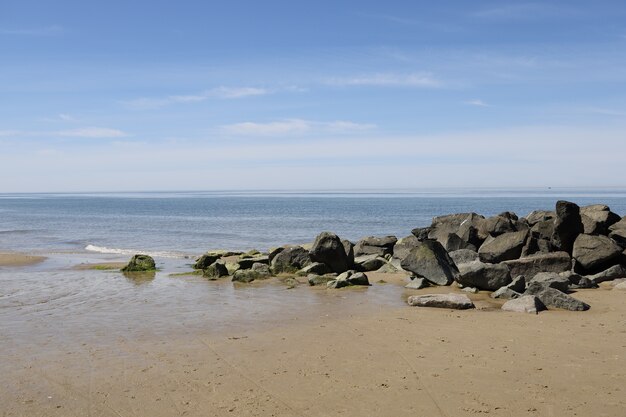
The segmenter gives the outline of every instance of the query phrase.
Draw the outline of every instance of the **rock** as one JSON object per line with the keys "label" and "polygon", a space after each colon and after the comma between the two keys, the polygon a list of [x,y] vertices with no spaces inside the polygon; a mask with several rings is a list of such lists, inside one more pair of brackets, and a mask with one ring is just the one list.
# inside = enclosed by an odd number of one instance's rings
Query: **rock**
{"label": "rock", "polygon": [[486,219],[481,223],[480,233],[494,237],[496,237],[503,234],[517,231],[513,222],[511,218],[500,216],[494,216]]}
{"label": "rock", "polygon": [[465,287],[461,289],[461,291],[469,293],[475,294],[479,292],[479,289],[474,287]]}
{"label": "rock", "polygon": [[458,266],[461,264],[472,262],[478,260],[479,256],[477,252],[469,249],[461,249],[455,251],[449,252],[449,255],[456,265]]}
{"label": "rock", "polygon": [[288,277],[281,281],[281,282],[287,286],[287,289],[292,289],[300,285],[300,282],[296,279],[292,277]]}
{"label": "rock", "polygon": [[538,286],[531,287],[531,285],[523,295],[536,295],[545,306],[550,307],[559,308],[572,311],[584,311],[590,309],[589,305],[566,294],[554,288]]}
{"label": "rock", "polygon": [[470,309],[475,307],[471,300],[466,295],[451,293],[447,294],[431,294],[410,296],[407,301],[410,306],[443,308],[456,309]]}
{"label": "rock", "polygon": [[228,275],[228,271],[225,265],[219,262],[214,262],[214,263],[203,269],[203,276],[210,280],[214,280]]}
{"label": "rock", "polygon": [[519,293],[523,293],[525,291],[526,287],[526,280],[524,276],[523,275],[519,275],[514,278],[511,283],[510,283],[505,287],[509,288],[514,291]]}
{"label": "rock", "polygon": [[528,233],[527,229],[522,231],[505,233],[501,234],[494,239],[487,241],[479,248],[478,253],[479,257],[482,262],[497,263],[509,260],[518,259],[521,255]]}
{"label": "rock", "polygon": [[515,291],[510,288],[505,286],[506,287],[502,287],[491,294],[490,297],[496,299],[513,299],[521,297],[521,294]]}
{"label": "rock", "polygon": [[596,274],[588,276],[587,277],[595,283],[598,284],[602,282],[609,281],[621,278],[626,278],[626,267],[619,265],[615,265],[607,269]]}
{"label": "rock", "polygon": [[139,254],[135,254],[130,260],[128,264],[121,269],[121,271],[126,272],[133,272],[152,271],[156,270],[155,262],[153,258],[147,255]]}
{"label": "rock", "polygon": [[458,271],[453,261],[440,243],[432,240],[428,240],[421,242],[400,262],[403,269],[425,278],[432,283],[438,285],[449,285],[455,280],[458,275]]}
{"label": "rock", "polygon": [[525,217],[528,223],[532,228],[536,223],[544,221],[548,221],[552,220],[556,218],[556,213],[553,211],[537,210],[530,213],[530,214]]}
{"label": "rock", "polygon": [[613,240],[622,248],[626,248],[626,228],[617,228],[609,232],[609,237]]}
{"label": "rock", "polygon": [[211,265],[216,261],[221,258],[221,256],[216,254],[211,254],[208,253],[201,255],[196,261],[193,267],[195,269],[199,269],[203,270],[210,266]]}
{"label": "rock", "polygon": [[272,276],[271,271],[269,265],[262,263],[254,263],[251,268],[252,271],[256,272],[261,276],[259,277],[266,278]]}
{"label": "rock", "polygon": [[239,269],[250,269],[254,263],[261,263],[268,264],[269,262],[269,256],[261,256],[252,257],[246,258],[240,258],[237,262],[239,266]]}
{"label": "rock", "polygon": [[394,265],[390,263],[386,263],[386,264],[382,266],[378,269],[375,271],[378,273],[394,273],[398,272],[398,270]]}
{"label": "rock", "polygon": [[587,277],[580,275],[570,271],[566,271],[568,272],[563,272],[559,274],[561,276],[569,280],[570,284],[570,289],[580,289],[597,288],[598,286],[596,283]]}
{"label": "rock", "polygon": [[354,244],[350,241],[346,239],[344,239],[341,241],[344,247],[344,250],[347,256],[349,267],[350,268],[352,268],[354,264]]}
{"label": "rock", "polygon": [[526,295],[515,299],[512,299],[503,304],[504,305],[500,308],[505,311],[524,313],[538,314],[539,311],[545,310],[545,307],[539,298],[533,295]]}
{"label": "rock", "polygon": [[411,277],[411,281],[407,284],[406,283],[405,288],[410,289],[417,290],[425,288],[430,286],[429,282],[425,279],[423,278]]}
{"label": "rock", "polygon": [[421,241],[429,239],[428,236],[431,231],[431,227],[422,227],[420,228],[415,228],[411,230],[412,235],[416,237],[419,241]]}
{"label": "rock", "polygon": [[[460,237],[462,241],[469,245],[473,246],[474,250],[480,247],[488,235],[481,231],[485,218],[475,213],[470,213],[460,224],[456,233]],[[465,247],[469,249],[469,246]]]}
{"label": "rock", "polygon": [[233,274],[232,281],[235,282],[245,283],[249,283],[257,279],[263,278],[260,273],[251,269],[241,269],[243,270],[238,270]]}
{"label": "rock", "polygon": [[354,261],[355,269],[363,272],[374,271],[378,269],[387,264],[386,260],[377,255],[365,255],[356,257]]}
{"label": "rock", "polygon": [[462,240],[457,234],[453,233],[449,233],[449,234],[440,240],[439,241],[447,251],[455,251],[461,249],[476,249],[476,247]]}
{"label": "rock", "polygon": [[584,234],[580,234],[575,241],[573,248],[573,257],[581,268],[586,271],[596,271],[611,266],[614,262],[621,254],[621,248],[612,240],[605,236],[597,236]]}
{"label": "rock", "polygon": [[297,271],[296,275],[301,276],[307,276],[311,274],[319,275],[323,275],[332,272],[330,268],[326,264],[317,262],[314,262]]}
{"label": "rock", "polygon": [[238,263],[234,262],[225,262],[224,264],[227,269],[228,273],[228,275],[233,275],[236,271],[240,269],[240,267]]}
{"label": "rock", "polygon": [[277,255],[285,249],[285,247],[276,247],[278,248],[273,248],[269,250],[268,257],[268,258],[270,265],[272,261],[276,255]]}
{"label": "rock", "polygon": [[288,246],[274,257],[271,263],[271,269],[275,274],[284,273],[294,273],[303,268],[311,263],[309,252],[301,246]]}
{"label": "rock", "polygon": [[468,286],[475,287],[482,290],[494,291],[510,283],[511,279],[509,269],[506,265],[498,264],[490,264],[477,261],[473,261],[475,262],[462,264],[458,266],[459,272],[456,281],[464,286]]}
{"label": "rock", "polygon": [[512,276],[524,275],[527,278],[531,278],[540,272],[563,272],[571,269],[571,259],[568,253],[562,252],[554,252],[556,253],[543,254],[539,254],[528,257],[503,262],[503,264],[509,267]]}
{"label": "rock", "polygon": [[584,233],[594,235],[596,234],[607,235],[609,231],[609,227],[620,221],[620,217],[616,214],[610,211],[609,207],[605,205],[593,205],[580,208],[582,223],[583,223]]}
{"label": "rock", "polygon": [[362,239],[354,246],[354,253],[355,257],[366,255],[375,254],[384,257],[385,255],[393,253],[393,248],[397,241],[396,236],[376,237],[371,236]]}
{"label": "rock", "polygon": [[251,249],[250,251],[244,253],[239,257],[242,259],[255,258],[263,255],[261,253],[259,250],[255,249]]}
{"label": "rock", "polygon": [[568,278],[561,275],[557,273],[546,272],[542,272],[535,275],[528,284],[528,288],[537,285],[543,287],[549,287],[554,288],[566,293],[570,289],[571,283]]}
{"label": "rock", "polygon": [[349,286],[370,286],[369,281],[367,277],[364,273],[350,270],[345,272],[341,274],[334,280],[328,282],[326,287],[332,289],[337,288],[341,288]]}
{"label": "rock", "polygon": [[561,200],[556,203],[556,217],[554,221],[554,232],[552,238],[552,246],[557,250],[564,251],[571,255],[574,243],[579,234],[583,233],[584,229],[581,218],[579,205],[569,202]]}
{"label": "rock", "polygon": [[412,249],[416,247],[420,241],[418,238],[413,235],[409,235],[411,236],[404,237],[398,240],[393,249],[393,258],[398,259],[402,259],[408,255]]}
{"label": "rock", "polygon": [[461,213],[457,214],[446,215],[434,217],[428,232],[428,239],[441,241],[444,238],[449,234],[458,232],[461,224],[473,213]]}
{"label": "rock", "polygon": [[621,282],[613,287],[614,290],[626,290],[626,282]]}
{"label": "rock", "polygon": [[337,235],[329,232],[323,232],[317,236],[309,253],[312,261],[326,264],[333,272],[340,273],[348,270],[349,266],[348,256],[341,240]]}
{"label": "rock", "polygon": [[337,275],[333,274],[319,275],[315,274],[311,274],[306,277],[310,286],[326,285],[329,281],[331,281],[336,280],[337,276]]}

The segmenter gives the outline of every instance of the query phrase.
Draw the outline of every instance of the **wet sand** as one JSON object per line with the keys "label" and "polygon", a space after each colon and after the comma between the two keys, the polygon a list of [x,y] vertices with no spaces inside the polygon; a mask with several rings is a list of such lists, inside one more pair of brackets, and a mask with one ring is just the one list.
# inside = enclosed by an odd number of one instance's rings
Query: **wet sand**
{"label": "wet sand", "polygon": [[28,255],[28,254],[9,252],[0,252],[0,267],[18,267],[38,264],[44,261],[47,258],[43,256]]}
{"label": "wet sand", "polygon": [[[290,291],[274,280],[239,286],[227,281],[208,282],[197,276],[168,277],[166,271],[151,280],[136,282],[110,271],[76,271],[52,277],[66,282],[54,283],[48,272],[24,284],[40,288],[42,282],[53,282],[37,295],[19,291],[5,275],[9,298],[0,299],[0,318],[4,324],[0,346],[6,357],[0,364],[0,410],[4,416],[456,416],[623,416],[626,408],[626,292],[609,290],[609,285],[597,290],[581,290],[573,296],[592,304],[588,312],[549,311],[534,315],[503,312],[484,294],[470,294],[480,308],[464,311],[407,307],[404,303],[407,296],[419,292],[402,289],[403,275],[369,274],[372,287],[329,290],[302,285]],[[426,292],[458,291],[450,287],[430,289]]]}

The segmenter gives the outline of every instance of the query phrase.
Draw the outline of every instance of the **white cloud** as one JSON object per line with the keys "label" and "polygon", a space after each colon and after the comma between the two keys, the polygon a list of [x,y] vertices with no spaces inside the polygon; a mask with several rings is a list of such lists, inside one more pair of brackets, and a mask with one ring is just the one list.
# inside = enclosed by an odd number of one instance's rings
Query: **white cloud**
{"label": "white cloud", "polygon": [[465,104],[473,106],[482,107],[490,107],[489,104],[488,104],[483,101],[479,99],[475,99],[467,101],[466,100]]}
{"label": "white cloud", "polygon": [[245,122],[221,126],[220,131],[228,135],[247,136],[270,136],[293,135],[298,135],[320,133],[350,133],[367,131],[377,127],[373,124],[363,124],[346,121],[318,122],[300,119],[289,119],[285,120],[265,123]]}
{"label": "white cloud", "polygon": [[64,28],[55,24],[50,26],[43,27],[37,28],[22,28],[14,29],[4,28],[0,29],[0,35],[27,36],[56,36],[60,35],[64,32]]}
{"label": "white cloud", "polygon": [[57,117],[63,121],[73,122],[77,120],[72,116],[68,114],[62,114],[64,113],[60,114]]}
{"label": "white cloud", "polygon": [[379,73],[375,74],[355,76],[351,77],[337,77],[326,80],[326,84],[342,86],[367,86],[390,87],[411,87],[432,88],[442,86],[442,82],[434,77],[429,73],[411,73],[407,74],[387,73]]}
{"label": "white cloud", "polygon": [[178,103],[188,103],[201,102],[212,98],[219,99],[238,99],[247,97],[268,95],[274,91],[263,88],[253,87],[229,87],[221,86],[195,94],[187,95],[173,95],[161,98],[139,98],[123,102],[128,106],[135,109],[152,109]]}
{"label": "white cloud", "polygon": [[116,138],[125,137],[129,135],[121,130],[116,129],[97,127],[87,127],[85,128],[80,128],[56,132],[55,136],[73,137],[82,138]]}

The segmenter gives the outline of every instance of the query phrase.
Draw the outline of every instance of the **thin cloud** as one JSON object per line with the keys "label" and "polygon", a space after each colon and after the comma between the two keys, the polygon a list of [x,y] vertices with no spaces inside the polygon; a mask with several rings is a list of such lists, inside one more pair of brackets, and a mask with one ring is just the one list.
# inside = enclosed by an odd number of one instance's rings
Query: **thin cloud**
{"label": "thin cloud", "polygon": [[535,19],[542,18],[557,17],[561,18],[578,14],[573,10],[542,3],[517,3],[483,9],[472,13],[471,16],[485,19],[504,20]]}
{"label": "thin cloud", "polygon": [[140,98],[123,102],[128,106],[135,109],[149,109],[162,107],[173,104],[182,103],[189,103],[202,102],[211,99],[238,99],[247,97],[268,95],[273,91],[264,88],[250,87],[229,87],[221,86],[216,88],[204,91],[198,94],[186,95],[173,95],[161,98]]}
{"label": "thin cloud", "polygon": [[116,129],[97,127],[88,127],[86,128],[82,128],[67,130],[56,132],[56,136],[72,137],[81,138],[117,138],[130,136],[128,134],[120,130]]}
{"label": "thin cloud", "polygon": [[407,74],[387,73],[378,73],[378,74],[354,76],[355,77],[337,77],[326,80],[326,84],[340,86],[364,86],[387,87],[404,87],[427,88],[434,88],[442,86],[442,82],[434,77],[429,73],[411,73]]}
{"label": "thin cloud", "polygon": [[225,125],[220,128],[221,132],[228,135],[247,136],[268,136],[299,135],[317,133],[330,133],[341,134],[368,131],[376,128],[375,124],[364,124],[347,121],[318,122],[300,119],[288,119],[286,120],[263,123],[247,122]]}
{"label": "thin cloud", "polygon": [[490,105],[479,99],[475,99],[471,100],[464,102],[465,104],[478,107],[490,107]]}
{"label": "thin cloud", "polygon": [[16,28],[12,29],[6,28],[0,28],[0,35],[15,36],[56,36],[60,35],[64,33],[64,27],[56,25],[37,28]]}

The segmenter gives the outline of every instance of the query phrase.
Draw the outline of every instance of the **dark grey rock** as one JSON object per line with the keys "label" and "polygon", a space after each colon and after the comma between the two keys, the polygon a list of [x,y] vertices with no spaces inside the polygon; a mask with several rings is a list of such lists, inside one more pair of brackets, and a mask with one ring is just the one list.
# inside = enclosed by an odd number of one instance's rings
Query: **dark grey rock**
{"label": "dark grey rock", "polygon": [[526,287],[526,280],[524,276],[523,275],[519,275],[514,278],[513,279],[506,287],[507,287],[514,291],[519,293],[523,293],[525,291]]}
{"label": "dark grey rock", "polygon": [[575,241],[573,248],[573,257],[581,268],[585,271],[597,271],[613,265],[615,260],[621,255],[622,249],[612,240],[605,236],[597,236],[584,234],[580,234]]}
{"label": "dark grey rock", "polygon": [[561,275],[557,273],[547,272],[543,272],[535,275],[528,284],[528,288],[538,285],[544,287],[549,287],[554,288],[566,293],[570,289],[571,283],[568,278]]}
{"label": "dark grey rock", "polygon": [[387,260],[377,255],[364,255],[355,258],[354,264],[356,270],[364,272],[374,271],[378,269],[387,264]]}
{"label": "dark grey rock", "polygon": [[235,271],[233,275],[232,282],[249,283],[257,279],[264,278],[259,272],[248,269],[243,269]]}
{"label": "dark grey rock", "polygon": [[264,278],[272,276],[271,271],[269,265],[268,265],[264,263],[254,263],[251,268],[251,270],[260,274]]}
{"label": "dark grey rock", "polygon": [[491,294],[490,297],[496,299],[513,299],[521,297],[521,294],[515,291],[510,288],[505,286],[506,287],[502,287]]}
{"label": "dark grey rock", "polygon": [[406,284],[404,288],[417,290],[425,288],[430,286],[429,282],[426,279],[422,278],[415,277],[411,277],[411,281],[407,284]]}
{"label": "dark grey rock", "polygon": [[344,250],[346,254],[349,266],[349,268],[352,268],[354,264],[354,247],[355,245],[350,241],[346,239],[342,239],[342,243],[344,247]]}
{"label": "dark grey rock", "polygon": [[529,286],[524,295],[536,295],[542,303],[549,308],[551,307],[574,311],[584,311],[590,309],[589,305],[566,294],[554,288],[541,286]]}
{"label": "dark grey rock", "polygon": [[223,263],[218,262],[214,262],[214,263],[203,269],[203,276],[210,280],[214,280],[228,275],[228,271],[226,267]]}
{"label": "dark grey rock", "polygon": [[322,232],[317,236],[309,253],[312,261],[326,264],[334,272],[341,273],[349,269],[350,263],[344,246],[341,240],[336,234],[329,232]]}
{"label": "dark grey rock", "polygon": [[609,237],[617,243],[621,248],[626,249],[626,228],[615,228],[615,229],[609,232]]}
{"label": "dark grey rock", "polygon": [[607,235],[609,231],[609,227],[620,221],[620,217],[616,214],[610,211],[609,207],[605,205],[594,205],[583,207],[580,210],[585,234],[598,234]]}
{"label": "dark grey rock", "polygon": [[357,257],[364,255],[376,254],[382,257],[393,253],[393,248],[397,241],[396,236],[377,237],[369,236],[358,241],[354,248],[354,255]]}
{"label": "dark grey rock", "polygon": [[268,257],[269,263],[270,265],[272,261],[276,255],[277,255],[285,249],[285,247],[276,247],[278,248],[273,248],[269,250]]}
{"label": "dark grey rock", "polygon": [[142,254],[135,254],[130,260],[128,264],[121,269],[122,272],[137,272],[152,271],[156,270],[156,267],[154,259],[151,256]]}
{"label": "dark grey rock", "polygon": [[321,275],[313,274],[311,274],[307,276],[308,283],[312,286],[325,285],[330,281],[336,280],[337,276],[337,275],[333,274]]}
{"label": "dark grey rock", "polygon": [[626,268],[622,265],[615,265],[607,269],[596,274],[587,276],[591,280],[597,284],[602,283],[600,282],[610,281],[621,278],[626,278]]}
{"label": "dark grey rock", "polygon": [[557,250],[564,251],[571,255],[574,243],[579,234],[583,233],[584,229],[581,218],[579,206],[571,202],[561,200],[556,203],[556,217],[554,221],[554,232],[552,238],[552,246]]}
{"label": "dark grey rock", "polygon": [[537,210],[531,212],[525,217],[528,223],[531,227],[537,223],[543,221],[554,220],[556,217],[556,213],[553,211]]}
{"label": "dark grey rock", "polygon": [[336,289],[351,286],[369,286],[370,284],[368,278],[364,273],[350,270],[341,274],[334,280],[327,282],[327,288]]}
{"label": "dark grey rock", "polygon": [[485,241],[478,251],[480,260],[484,262],[497,263],[509,260],[518,259],[521,255],[528,233],[527,229],[522,231],[505,233],[501,234],[492,240]]}
{"label": "dark grey rock", "polygon": [[470,309],[475,307],[471,300],[466,295],[451,293],[449,294],[431,294],[410,296],[407,301],[410,306],[443,308],[454,309]]}
{"label": "dark grey rock", "polygon": [[559,274],[561,276],[569,280],[570,284],[570,289],[580,289],[597,288],[598,286],[594,281],[587,277],[578,274],[571,271],[566,271],[568,272],[563,272]]}
{"label": "dark grey rock", "polygon": [[481,225],[480,232],[485,235],[489,235],[495,237],[505,233],[515,232],[517,230],[511,218],[500,216],[495,216],[487,218],[483,221]]}
{"label": "dark grey rock", "polygon": [[438,285],[450,285],[458,275],[458,271],[453,261],[440,243],[432,240],[428,240],[421,242],[400,262],[403,269],[425,278],[432,283]]}
{"label": "dark grey rock", "polygon": [[377,269],[376,272],[381,273],[395,273],[399,271],[393,264],[389,262]]}
{"label": "dark grey rock", "polygon": [[505,311],[524,313],[538,314],[538,312],[546,309],[545,305],[541,301],[539,298],[533,295],[525,295],[508,301],[500,308]]}
{"label": "dark grey rock", "polygon": [[275,274],[284,273],[294,273],[311,263],[311,260],[309,255],[309,251],[300,246],[288,246],[274,257],[271,263],[271,269]]}
{"label": "dark grey rock", "polygon": [[431,232],[431,227],[423,227],[419,228],[415,228],[411,230],[412,235],[416,237],[419,241],[427,240],[430,232]]}
{"label": "dark grey rock", "polygon": [[571,259],[568,253],[562,252],[554,252],[556,253],[543,254],[539,254],[528,257],[502,262],[509,267],[512,276],[524,275],[528,279],[530,279],[540,272],[563,272],[571,269]]}
{"label": "dark grey rock", "polygon": [[449,255],[457,266],[464,263],[475,262],[473,261],[479,260],[479,256],[477,252],[469,249],[460,249],[460,250],[449,252]]}
{"label": "dark grey rock", "polygon": [[459,272],[456,281],[464,286],[468,286],[475,287],[482,290],[494,291],[510,283],[511,279],[509,269],[506,265],[485,263],[478,261],[473,261],[475,262],[462,264],[458,266]]}
{"label": "dark grey rock", "polygon": [[314,262],[297,271],[296,275],[301,276],[307,276],[311,274],[322,275],[333,272],[326,264],[318,262]]}
{"label": "dark grey rock", "polygon": [[250,269],[254,263],[261,263],[268,264],[269,262],[269,258],[270,257],[261,255],[261,256],[252,257],[246,258],[240,258],[237,262],[239,265],[239,269],[243,270],[246,269]]}
{"label": "dark grey rock", "polygon": [[218,260],[222,256],[220,256],[216,254],[211,254],[208,253],[201,255],[196,261],[193,267],[195,269],[199,269],[203,270]]}
{"label": "dark grey rock", "polygon": [[440,240],[439,240],[442,245],[448,252],[463,249],[477,249],[474,245],[468,243],[461,239],[457,234],[453,233],[449,233],[444,237]]}

